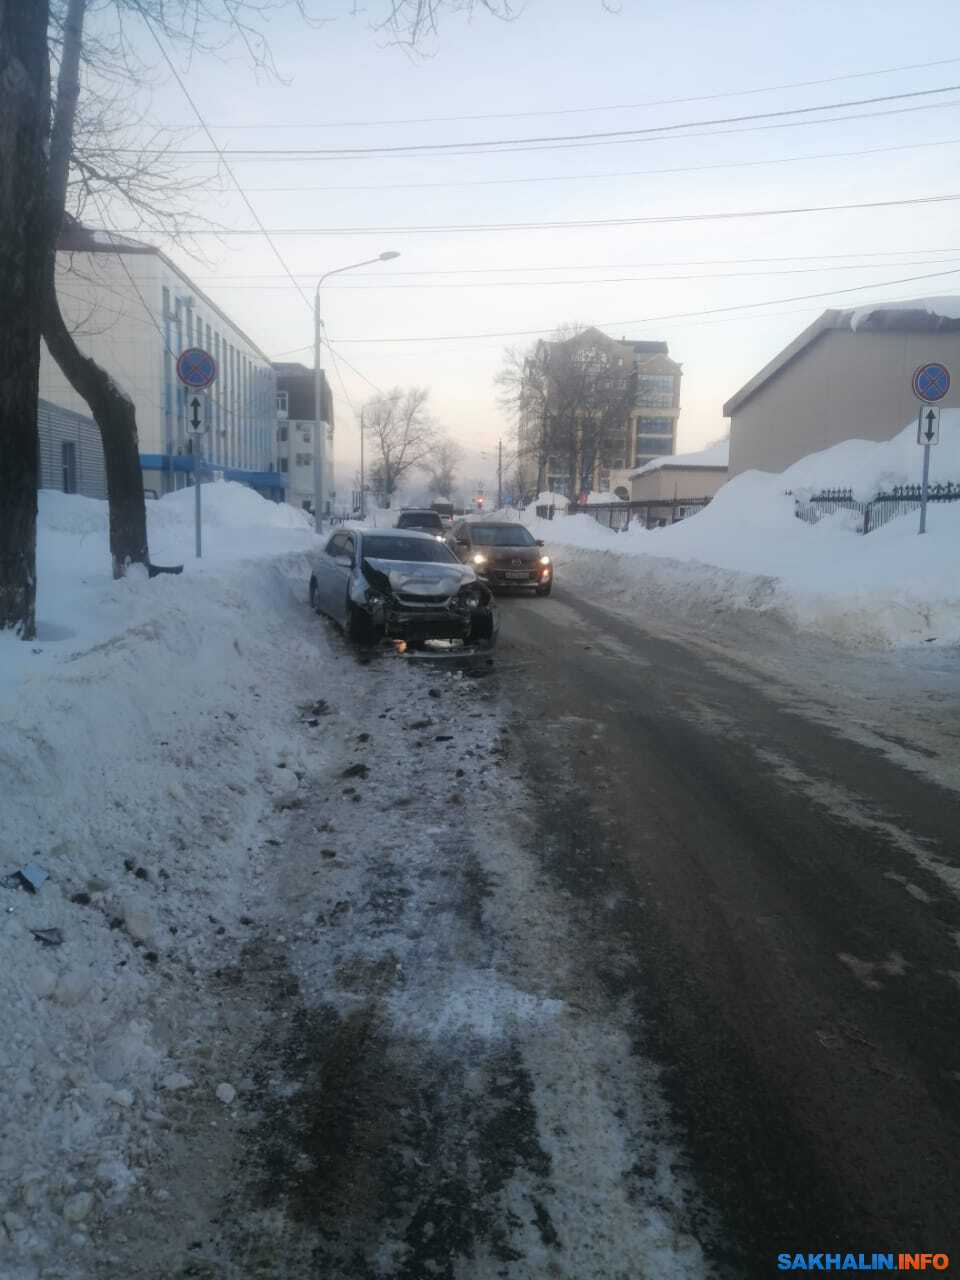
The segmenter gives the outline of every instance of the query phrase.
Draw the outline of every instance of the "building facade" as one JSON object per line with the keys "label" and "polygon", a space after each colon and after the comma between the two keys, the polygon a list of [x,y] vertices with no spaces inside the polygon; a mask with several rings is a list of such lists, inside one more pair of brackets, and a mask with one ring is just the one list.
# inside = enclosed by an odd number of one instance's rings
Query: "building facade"
{"label": "building facade", "polygon": [[[287,500],[295,506],[313,513],[316,509],[317,470],[319,461],[317,454],[316,374],[314,370],[298,362],[276,362],[273,366],[276,379],[277,411],[275,461],[276,469],[287,478]],[[321,370],[320,374],[323,402],[321,420],[327,433],[325,490],[329,507],[335,498],[333,478],[333,456],[334,436],[332,395],[325,373]]]}
{"label": "building facade", "polygon": [[632,474],[629,496],[634,501],[673,500],[712,498],[728,478],[728,441],[701,451],[650,461]]}
{"label": "building facade", "polygon": [[[218,364],[218,377],[204,400],[209,429],[203,440],[204,459],[215,474],[249,485],[268,497],[282,498],[287,479],[275,470],[276,393],[274,372],[268,357],[171,260],[154,247],[72,224],[62,235],[57,254],[57,288],[63,314],[81,350],[96,360],[134,401],[145,487],[161,494],[191,483],[193,464],[186,428],[190,397],[176,377],[176,359],[183,349],[195,346],[209,350]],[[40,395],[45,402],[86,417],[90,412],[44,347],[41,360]]]}
{"label": "building facade", "polygon": [[107,498],[105,463],[99,429],[89,416],[68,410],[41,399],[38,406],[39,487],[100,499]]}
{"label": "building facade", "polygon": [[[540,342],[525,367],[518,435],[520,470],[528,487],[572,496],[581,488],[610,493],[623,486],[629,491],[630,473],[647,461],[675,453],[680,406],[681,365],[670,358],[666,341],[615,339],[591,327],[562,342]],[[590,364],[604,372],[595,385],[604,387],[604,397],[610,397],[619,378],[623,391],[615,421],[604,423],[600,448],[590,450],[590,458],[577,457],[575,450],[553,451],[550,426],[555,415],[569,412],[570,395],[565,384],[576,383],[576,364]],[[595,430],[590,421],[607,409],[590,403],[588,392],[585,401],[572,411],[580,417],[583,437]]]}
{"label": "building facade", "polygon": [[[724,414],[730,418],[730,477],[750,468],[778,473],[799,459],[851,438],[883,442],[895,436],[918,412],[911,385],[913,371],[924,362],[939,361],[960,374],[960,320],[938,313],[934,301],[850,310],[828,310],[773,359],[724,405]],[[942,402],[944,407],[960,407],[960,375]],[[944,309],[960,315],[960,298],[939,300]]]}

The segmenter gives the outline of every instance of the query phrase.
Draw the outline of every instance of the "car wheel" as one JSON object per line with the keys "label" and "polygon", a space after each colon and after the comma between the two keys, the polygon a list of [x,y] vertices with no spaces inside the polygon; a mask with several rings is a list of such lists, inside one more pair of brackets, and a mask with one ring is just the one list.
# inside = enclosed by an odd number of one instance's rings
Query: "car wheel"
{"label": "car wheel", "polygon": [[536,592],[537,596],[541,597],[545,597],[551,594],[553,582],[552,581],[543,586],[537,587]]}
{"label": "car wheel", "polygon": [[319,595],[317,583],[315,578],[311,578],[309,585],[309,599],[311,609],[318,614],[321,612],[319,600]]}
{"label": "car wheel", "polygon": [[377,636],[368,616],[350,601],[348,605],[347,621],[347,634],[352,643],[362,648],[371,647],[376,643]]}

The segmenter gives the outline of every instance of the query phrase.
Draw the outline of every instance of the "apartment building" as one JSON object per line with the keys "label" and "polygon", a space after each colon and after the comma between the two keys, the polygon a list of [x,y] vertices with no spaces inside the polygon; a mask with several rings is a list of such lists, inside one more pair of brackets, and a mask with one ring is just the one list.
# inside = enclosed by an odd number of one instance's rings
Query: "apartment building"
{"label": "apartment building", "polygon": [[[316,376],[314,370],[298,362],[275,362],[273,366],[276,378],[277,414],[275,459],[277,470],[287,478],[287,499],[290,504],[311,512],[316,510],[317,469],[319,462],[317,451]],[[333,469],[334,427],[332,395],[325,373],[320,371],[323,403],[320,419],[327,434],[325,490],[329,504],[334,499]]]}
{"label": "apartment building", "polygon": [[[191,483],[193,464],[186,429],[189,396],[176,377],[176,358],[183,349],[197,345],[210,351],[218,363],[218,376],[207,397],[206,410],[211,427],[203,441],[204,457],[215,474],[249,485],[269,498],[283,498],[287,478],[276,470],[274,452],[276,420],[275,374],[267,355],[178,267],[156,247],[71,223],[62,234],[57,253],[57,287],[63,313],[79,347],[103,366],[135,403],[145,488],[164,493]],[[89,411],[44,347],[40,372],[40,397],[50,405],[87,418]]]}

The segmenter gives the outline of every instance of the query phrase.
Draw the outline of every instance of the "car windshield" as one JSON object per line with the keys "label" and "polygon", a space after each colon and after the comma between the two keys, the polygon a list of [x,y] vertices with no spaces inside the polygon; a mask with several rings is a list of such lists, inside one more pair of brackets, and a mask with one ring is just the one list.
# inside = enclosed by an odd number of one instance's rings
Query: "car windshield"
{"label": "car windshield", "polygon": [[363,554],[365,558],[413,562],[422,562],[457,563],[456,558],[447,546],[440,541],[415,538],[405,538],[401,536],[376,536],[365,538],[363,544]]}
{"label": "car windshield", "polygon": [[398,521],[398,528],[410,527],[436,529],[442,529],[442,522],[440,516],[435,512],[409,512],[402,513]]}
{"label": "car windshield", "polygon": [[527,529],[522,525],[510,526],[494,526],[470,525],[470,536],[473,543],[488,546],[536,546],[536,541]]}

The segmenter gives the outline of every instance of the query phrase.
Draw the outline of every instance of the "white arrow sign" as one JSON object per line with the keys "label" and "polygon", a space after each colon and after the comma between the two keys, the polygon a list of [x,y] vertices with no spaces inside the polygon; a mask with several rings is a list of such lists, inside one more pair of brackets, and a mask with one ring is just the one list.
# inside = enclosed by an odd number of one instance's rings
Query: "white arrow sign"
{"label": "white arrow sign", "polygon": [[940,441],[940,407],[925,406],[919,410],[918,416],[917,439],[918,444],[924,446],[938,445]]}

